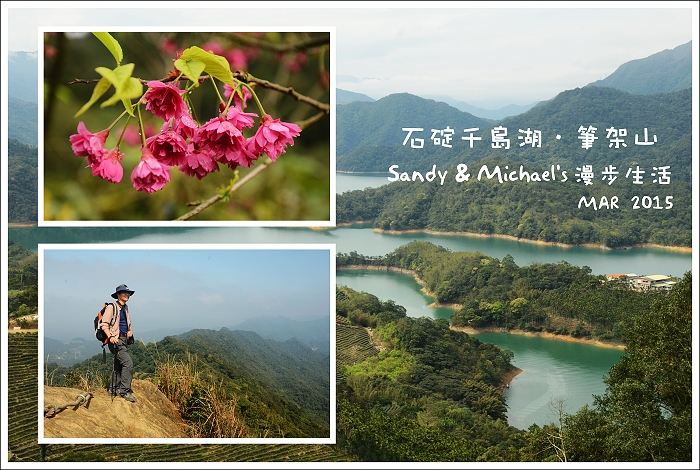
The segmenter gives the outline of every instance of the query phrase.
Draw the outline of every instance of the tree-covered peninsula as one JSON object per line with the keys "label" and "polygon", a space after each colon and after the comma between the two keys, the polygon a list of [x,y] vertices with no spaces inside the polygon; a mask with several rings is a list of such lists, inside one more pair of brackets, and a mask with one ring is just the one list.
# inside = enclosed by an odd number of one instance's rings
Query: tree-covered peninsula
{"label": "tree-covered peninsula", "polygon": [[511,256],[507,255],[500,260],[477,252],[454,252],[428,242],[414,241],[380,257],[367,257],[355,252],[338,254],[336,264],[339,269],[350,266],[380,267],[386,269],[400,269],[413,272],[440,304],[456,304],[459,308],[452,314],[451,323],[455,327],[514,329],[535,332],[542,332],[615,342],[625,341],[624,332],[635,316],[649,309],[653,300],[666,295],[655,291],[636,291],[626,283],[607,281],[604,276],[593,275],[588,267],[578,267],[563,261],[558,263],[533,263],[527,266],[518,267]]}
{"label": "tree-covered peninsula", "polygon": [[[353,457],[365,461],[508,461],[512,462],[543,461],[551,462],[690,461],[692,457],[691,273],[687,273],[669,294],[657,296],[643,306],[641,301],[627,309],[621,331],[627,342],[625,353],[606,379],[607,389],[603,395],[594,397],[594,403],[570,414],[559,407],[555,422],[522,430],[507,425],[503,412],[506,404],[498,390],[503,374],[512,368],[510,353],[450,328],[445,319],[407,318],[403,308],[392,301],[382,301],[370,294],[342,287],[336,289],[338,370],[338,447]],[[540,288],[563,286],[566,279],[585,285],[586,273],[566,265],[532,270],[542,278]],[[417,268],[432,249],[424,245],[426,253],[410,252]],[[595,301],[596,296],[581,292],[583,301]],[[464,258],[483,260],[487,258],[465,254]],[[431,261],[440,264],[440,256],[434,256]],[[371,328],[361,328],[363,323],[375,325]]]}

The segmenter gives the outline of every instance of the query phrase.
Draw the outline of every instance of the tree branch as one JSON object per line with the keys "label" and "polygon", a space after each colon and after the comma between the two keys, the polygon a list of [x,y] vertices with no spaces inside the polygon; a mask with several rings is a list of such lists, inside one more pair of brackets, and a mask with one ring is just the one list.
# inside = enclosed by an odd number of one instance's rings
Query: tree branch
{"label": "tree branch", "polygon": [[330,37],[326,35],[321,36],[304,40],[289,44],[279,44],[256,38],[252,36],[247,36],[240,34],[235,34],[226,37],[232,38],[234,41],[266,49],[275,52],[303,51],[328,44],[330,43]]}
{"label": "tree branch", "polygon": [[[249,173],[235,184],[232,187],[226,196],[233,194],[236,191],[242,186],[264,170],[273,162],[268,158],[266,161],[256,167]],[[199,204],[196,208],[180,217],[176,219],[177,221],[187,220],[191,218],[216,203],[222,200],[225,197],[218,194]]]}
{"label": "tree branch", "polygon": [[[297,123],[302,130],[319,121],[329,114],[331,109],[329,104],[323,103],[296,91],[291,87],[286,87],[270,81],[258,78],[242,70],[233,71],[233,77],[242,82],[251,83],[289,95],[298,101],[305,103],[321,111],[317,114],[303,121]],[[273,162],[268,158],[265,162],[261,163],[243,178],[233,185],[228,193],[224,195],[218,194],[199,204],[191,211],[174,220],[180,221],[188,220],[225,198],[228,197],[249,181],[267,168]],[[312,44],[328,42],[326,37],[298,43],[291,46],[305,48]],[[88,84],[97,83],[100,79],[76,79],[67,84]],[[172,74],[157,80],[163,83],[175,81],[178,77]],[[201,76],[199,79],[200,83],[210,79],[210,76]],[[137,79],[143,84],[147,84],[151,80]]]}
{"label": "tree branch", "polygon": [[[316,100],[300,93],[294,90],[293,87],[286,87],[270,81],[258,78],[244,71],[238,70],[233,73],[233,77],[238,80],[247,83],[254,83],[266,88],[274,90],[284,94],[288,94],[298,101],[303,102],[323,111],[326,115],[330,113],[330,105]],[[158,81],[164,83],[175,81],[178,77],[167,76],[162,78],[153,80],[149,80],[137,78],[139,82],[145,85],[150,81]],[[69,85],[80,84],[93,84],[99,82],[100,79],[81,79],[77,78],[67,84]],[[206,75],[198,78],[201,83],[212,78]],[[187,81],[188,79],[180,77],[180,81]]]}
{"label": "tree branch", "polygon": [[244,71],[238,70],[233,73],[234,78],[245,83],[255,83],[265,88],[271,89],[292,96],[297,100],[303,102],[323,111],[327,114],[330,113],[330,105],[318,101],[297,92],[291,87],[285,87],[275,83],[262,79],[256,77]]}

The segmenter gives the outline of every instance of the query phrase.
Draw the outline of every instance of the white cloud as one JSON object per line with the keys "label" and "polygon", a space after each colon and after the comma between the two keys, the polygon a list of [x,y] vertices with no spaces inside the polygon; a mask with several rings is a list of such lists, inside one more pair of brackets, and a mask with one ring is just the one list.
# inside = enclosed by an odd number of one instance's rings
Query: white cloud
{"label": "white cloud", "polygon": [[[660,2],[647,3],[644,8],[608,7],[602,3],[591,4],[596,8],[582,8],[577,4],[556,3],[557,8],[543,8],[541,3],[483,4],[493,8],[473,8],[469,3],[446,3],[434,8],[395,8],[386,3],[375,8],[363,3],[361,8],[280,8],[256,3],[254,9],[210,8],[212,4],[200,1],[197,8],[141,9],[132,6],[153,7],[153,3],[143,2],[139,4],[128,3],[129,8],[45,8],[39,9],[9,8],[9,50],[38,50],[36,29],[38,25],[74,26],[112,26],[141,25],[145,28],[179,25],[212,29],[212,18],[222,18],[222,11],[227,10],[225,30],[249,25],[252,17],[259,24],[267,26],[336,26],[337,76],[365,77],[354,83],[348,80],[339,81],[345,89],[378,98],[390,93],[407,92],[419,95],[449,95],[456,99],[492,109],[509,104],[527,104],[551,98],[562,91],[582,86],[611,74],[623,63],[684,44],[693,38],[693,21],[698,8],[667,8]],[[112,7],[123,4],[102,2]]]}

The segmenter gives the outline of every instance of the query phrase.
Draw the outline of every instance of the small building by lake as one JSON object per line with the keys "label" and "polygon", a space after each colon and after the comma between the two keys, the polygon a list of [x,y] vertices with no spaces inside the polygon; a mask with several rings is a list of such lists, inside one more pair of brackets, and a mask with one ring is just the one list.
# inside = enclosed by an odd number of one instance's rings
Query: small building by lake
{"label": "small building by lake", "polygon": [[659,274],[645,275],[642,276],[632,273],[626,274],[609,274],[606,276],[609,281],[627,281],[635,290],[659,290],[668,291],[672,289],[677,282],[672,276]]}

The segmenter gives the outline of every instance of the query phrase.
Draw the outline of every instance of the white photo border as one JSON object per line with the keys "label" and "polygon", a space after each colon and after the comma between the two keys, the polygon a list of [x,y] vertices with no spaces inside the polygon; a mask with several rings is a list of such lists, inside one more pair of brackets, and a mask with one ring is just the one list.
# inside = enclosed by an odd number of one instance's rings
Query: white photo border
{"label": "white photo border", "polygon": [[[37,38],[38,67],[38,94],[37,98],[38,108],[38,193],[37,226],[42,227],[112,227],[116,226],[133,227],[336,227],[336,221],[336,57],[336,26],[236,26],[232,31],[231,26],[108,26],[75,26],[39,26]],[[104,30],[111,32],[227,32],[249,32],[268,31],[291,32],[324,32],[330,34],[329,61],[329,70],[330,80],[329,89],[331,110],[328,116],[330,120],[329,149],[329,175],[330,181],[329,208],[330,220],[293,221],[263,220],[239,221],[227,221],[223,220],[201,221],[195,220],[181,221],[173,220],[169,221],[89,220],[46,220],[44,200],[44,150],[45,146],[44,125],[44,91],[44,56],[43,41],[44,33],[53,32],[91,32]]]}
{"label": "white photo border", "polygon": [[[163,244],[159,245],[149,244],[39,244],[38,246],[38,372],[38,415],[38,444],[45,444],[336,444],[336,335],[335,322],[336,300],[335,294],[336,286],[336,244]],[[329,374],[330,394],[329,401],[330,407],[329,436],[322,438],[103,438],[48,438],[44,436],[44,357],[44,341],[45,335],[44,324],[45,308],[44,295],[45,281],[44,276],[45,272],[44,259],[45,253],[52,250],[75,251],[93,250],[98,251],[112,250],[116,252],[130,250],[158,251],[165,250],[178,250],[185,251],[202,250],[221,251],[228,250],[251,251],[269,250],[286,251],[327,251],[329,259],[329,310],[330,365]]]}

